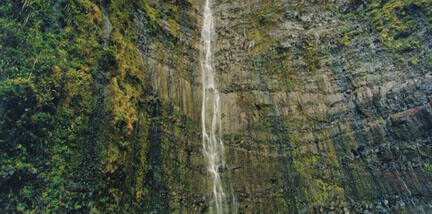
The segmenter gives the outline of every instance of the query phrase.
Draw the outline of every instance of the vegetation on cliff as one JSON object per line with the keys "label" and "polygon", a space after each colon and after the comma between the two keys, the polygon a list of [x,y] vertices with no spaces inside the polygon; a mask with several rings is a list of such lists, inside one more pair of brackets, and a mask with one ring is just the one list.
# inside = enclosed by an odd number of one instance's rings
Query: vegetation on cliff
{"label": "vegetation on cliff", "polygon": [[98,41],[102,31],[100,23],[102,16],[96,5],[88,1],[72,1],[60,4],[47,1],[3,1],[0,6],[0,55],[1,60],[0,77],[0,110],[1,170],[0,187],[1,209],[6,212],[26,212],[32,210],[57,212],[67,210],[77,210],[89,205],[87,192],[76,191],[80,188],[90,188],[88,183],[75,183],[70,181],[77,180],[78,172],[90,169],[79,169],[80,151],[86,150],[81,143],[89,126],[89,117],[94,107],[93,74],[97,72],[97,61],[102,52]]}
{"label": "vegetation on cliff", "polygon": [[[198,193],[204,185],[195,183],[192,177],[204,176],[198,173],[200,158],[190,154],[201,150],[189,142],[200,141],[197,130],[199,125],[185,109],[193,109],[187,98],[169,102],[163,97],[176,96],[193,96],[186,89],[170,95],[167,88],[179,81],[193,89],[192,82],[197,78],[192,71],[197,68],[197,42],[189,38],[199,38],[199,31],[196,27],[197,0],[2,0],[0,4],[0,211],[7,213],[106,213],[181,212],[178,210],[206,209],[203,200]],[[244,62],[250,74],[247,78],[279,75],[286,93],[300,91],[311,93],[323,91],[328,81],[321,72],[330,67],[329,55],[352,49],[358,40],[379,39],[366,44],[375,44],[396,58],[408,57],[410,66],[432,66],[430,53],[418,54],[432,34],[432,2],[427,0],[382,0],[372,1],[350,0],[346,11],[337,11],[335,3],[327,1],[296,1],[295,7],[281,7],[282,1],[264,1],[267,7],[250,13],[245,22],[235,26],[248,40],[235,48],[250,46],[252,56]],[[253,134],[267,136],[262,144],[274,143],[285,151],[283,165],[284,180],[274,177],[267,182],[275,191],[284,187],[287,191],[275,201],[282,211],[298,211],[307,205],[327,205],[335,201],[342,206],[348,205],[347,195],[365,203],[372,203],[382,197],[372,188],[383,188],[374,182],[373,172],[365,171],[368,163],[359,161],[344,167],[356,169],[352,189],[336,176],[343,164],[337,160],[347,152],[362,153],[349,147],[357,140],[352,129],[333,139],[332,128],[321,128],[333,121],[334,116],[323,110],[311,116],[312,108],[307,105],[320,98],[310,96],[297,100],[289,117],[278,117],[279,111],[270,104],[256,105],[257,115],[249,114],[250,118],[259,117],[260,123]],[[340,17],[339,28],[330,29],[338,47],[322,48],[325,39],[308,33],[312,18],[306,16],[319,10]],[[303,32],[292,37],[299,43],[282,44],[275,36],[284,19],[294,21],[288,33]],[[165,75],[167,68],[176,70],[165,83],[152,82],[153,75]],[[235,17],[239,11],[216,11],[215,15]],[[421,166],[431,175],[431,163],[426,160]],[[260,80],[258,89],[264,91],[272,87]],[[306,146],[316,134],[320,138],[310,144],[311,154]],[[254,99],[243,90],[245,99]],[[228,37],[233,41],[238,40],[239,35]],[[352,64],[361,59],[353,57]],[[309,78],[318,80],[307,81],[300,78]],[[363,105],[375,106],[372,101]],[[347,124],[342,124],[338,129],[344,129]],[[316,104],[316,110],[325,108]],[[221,56],[222,50],[218,49],[217,56]],[[402,67],[398,60],[394,66]],[[151,68],[150,63],[160,66]],[[311,90],[305,89],[309,83]],[[112,31],[106,28],[111,24]]]}

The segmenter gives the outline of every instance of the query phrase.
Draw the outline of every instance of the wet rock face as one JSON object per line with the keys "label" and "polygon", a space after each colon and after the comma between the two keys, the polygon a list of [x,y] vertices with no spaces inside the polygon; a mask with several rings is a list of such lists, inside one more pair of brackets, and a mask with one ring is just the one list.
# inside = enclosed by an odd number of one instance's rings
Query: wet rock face
{"label": "wet rock face", "polygon": [[[413,208],[428,204],[431,196],[430,174],[423,164],[430,162],[431,120],[431,80],[430,66],[426,63],[410,64],[413,59],[430,59],[430,43],[425,40],[423,46],[410,52],[395,52],[384,46],[370,28],[366,19],[349,19],[343,13],[362,10],[368,3],[342,1],[334,3],[317,1],[217,1],[215,5],[216,29],[217,33],[215,59],[223,103],[223,122],[229,163],[236,167],[233,173],[235,190],[238,194],[240,210],[246,213],[276,211],[317,211],[321,212],[351,210],[387,211]],[[345,28],[350,28],[359,31],[350,37],[350,44],[341,44]],[[379,204],[385,200],[389,203],[383,205]]]}
{"label": "wet rock face", "polygon": [[[214,40],[214,60],[222,102],[222,120],[227,162],[231,167],[232,183],[239,205],[239,213],[286,213],[413,212],[418,213],[427,212],[432,199],[430,158],[432,149],[432,87],[430,31],[427,30],[423,15],[418,15],[413,19],[423,24],[405,38],[418,38],[421,45],[411,48],[393,49],[370,19],[373,12],[369,1],[304,1],[284,0],[262,1],[239,0],[235,1],[219,0],[213,4],[217,36]],[[140,49],[150,69],[149,75],[155,95],[161,102],[169,119],[161,123],[162,147],[162,171],[170,210],[182,210],[188,213],[205,212],[208,198],[207,179],[201,152],[200,119],[201,88],[199,63],[201,6],[198,1],[182,7],[178,15],[179,33],[177,43],[174,47],[166,44],[164,38],[148,35],[138,12],[137,21],[141,44]],[[165,30],[171,31],[168,23]]]}

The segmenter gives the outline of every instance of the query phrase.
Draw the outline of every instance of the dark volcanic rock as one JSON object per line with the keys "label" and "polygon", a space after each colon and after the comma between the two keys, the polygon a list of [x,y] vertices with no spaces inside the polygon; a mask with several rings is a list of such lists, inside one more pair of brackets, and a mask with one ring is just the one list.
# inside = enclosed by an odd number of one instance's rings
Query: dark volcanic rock
{"label": "dark volcanic rock", "polygon": [[[214,3],[216,23],[215,62],[222,99],[223,124],[227,162],[232,168],[232,185],[239,204],[239,213],[351,213],[428,212],[431,197],[431,169],[426,167],[431,161],[432,120],[431,97],[431,45],[429,40],[430,34],[419,28],[409,36],[418,38],[422,37],[421,45],[411,49],[399,49],[386,41],[373,25],[373,8],[368,1],[251,1],[247,0],[231,1],[220,0]],[[161,97],[192,120],[198,134],[199,120],[200,93],[198,51],[193,55],[189,51],[187,56],[180,56],[171,61],[184,65],[182,69],[163,61],[152,60],[154,80]],[[180,39],[184,43],[199,49],[198,24],[184,32],[194,32],[195,37]],[[197,134],[189,145],[194,145],[195,165],[199,165],[200,136]],[[204,176],[198,183],[194,182],[194,188],[205,190]],[[188,20],[182,28],[192,26]],[[190,170],[203,170],[202,166]],[[186,149],[184,144],[178,144],[182,148]],[[195,173],[205,176],[205,172]],[[205,195],[205,191],[198,192]]]}

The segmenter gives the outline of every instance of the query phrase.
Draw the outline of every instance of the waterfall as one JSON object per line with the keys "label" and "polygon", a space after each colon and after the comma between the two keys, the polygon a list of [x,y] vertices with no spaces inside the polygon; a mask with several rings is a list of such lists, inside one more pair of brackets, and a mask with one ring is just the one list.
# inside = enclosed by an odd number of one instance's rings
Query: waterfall
{"label": "waterfall", "polygon": [[224,154],[223,156],[224,148],[222,137],[221,113],[220,108],[220,95],[215,83],[215,77],[213,64],[212,47],[212,41],[214,30],[214,24],[212,12],[210,6],[210,0],[206,0],[204,5],[203,22],[201,37],[203,45],[201,61],[202,81],[202,118],[202,140],[204,157],[207,163],[207,169],[211,179],[211,189],[213,198],[210,202],[210,212],[219,214],[228,213],[228,207],[223,205],[226,198],[226,194],[222,182],[220,171],[225,167]]}
{"label": "waterfall", "polygon": [[104,21],[104,25],[103,42],[103,48],[106,49],[108,48],[109,44],[110,35],[113,29],[112,25],[109,19],[108,9],[107,11],[106,6],[102,6],[101,8],[103,13]]}

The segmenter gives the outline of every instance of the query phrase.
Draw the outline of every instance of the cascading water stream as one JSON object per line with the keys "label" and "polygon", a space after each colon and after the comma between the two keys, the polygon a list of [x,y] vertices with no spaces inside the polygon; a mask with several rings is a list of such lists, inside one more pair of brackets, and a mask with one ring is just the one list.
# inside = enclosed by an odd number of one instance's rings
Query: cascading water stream
{"label": "cascading water stream", "polygon": [[225,163],[223,155],[224,149],[222,138],[222,131],[220,105],[220,95],[215,83],[215,77],[212,59],[212,41],[214,30],[214,24],[212,12],[210,6],[210,0],[206,0],[204,5],[203,22],[201,35],[203,44],[203,53],[201,59],[202,81],[203,86],[202,109],[202,138],[204,156],[207,162],[207,169],[211,179],[211,188],[213,196],[213,199],[210,203],[210,211],[217,214],[228,213],[228,208],[223,205],[224,200],[226,197],[223,186],[221,176],[218,172],[225,167]]}

